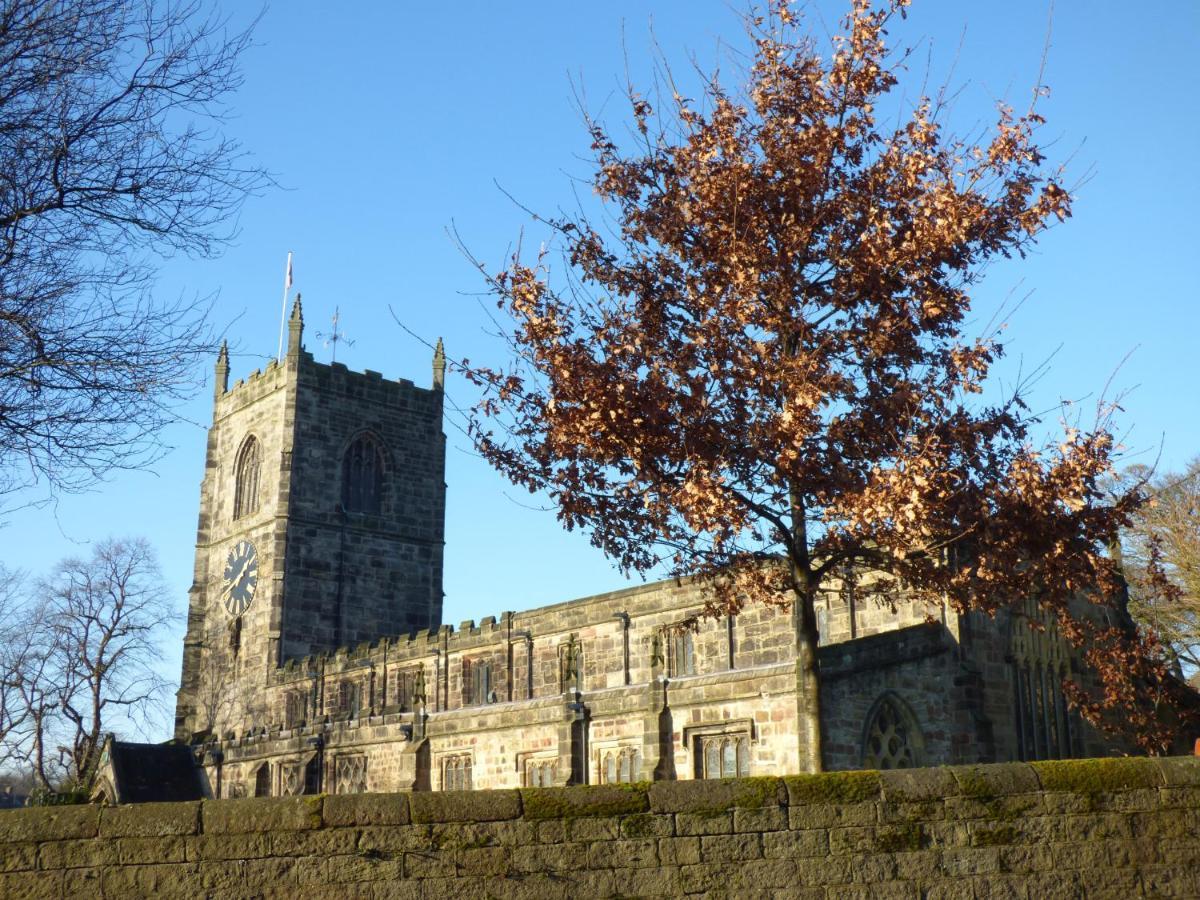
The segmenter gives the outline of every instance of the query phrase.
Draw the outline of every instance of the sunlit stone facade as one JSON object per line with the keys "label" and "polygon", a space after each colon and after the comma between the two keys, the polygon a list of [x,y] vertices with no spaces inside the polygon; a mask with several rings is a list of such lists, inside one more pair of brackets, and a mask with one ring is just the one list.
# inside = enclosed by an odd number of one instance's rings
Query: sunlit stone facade
{"label": "sunlit stone facade", "polygon": [[[789,611],[755,605],[733,618],[705,621],[695,633],[670,629],[703,606],[698,584],[671,580],[449,627],[441,624],[445,492],[441,354],[436,355],[431,388],[317,363],[302,348],[299,300],[290,321],[287,358],[228,388],[228,363],[220,357],[201,506],[175,736],[195,746],[214,796],[516,787],[795,773],[806,741],[796,666],[796,631]],[[967,616],[890,597],[842,592],[832,585],[819,612],[825,755],[828,768],[912,766],[1103,754],[1116,749],[1068,711],[1061,696],[1060,677],[1079,675],[1077,659],[1050,630],[1032,636],[1020,618]]]}

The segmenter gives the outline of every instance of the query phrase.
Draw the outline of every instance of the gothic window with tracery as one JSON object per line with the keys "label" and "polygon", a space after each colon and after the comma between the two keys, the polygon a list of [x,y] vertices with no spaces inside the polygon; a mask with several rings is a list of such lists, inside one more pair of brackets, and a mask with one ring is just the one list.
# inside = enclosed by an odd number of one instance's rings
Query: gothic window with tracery
{"label": "gothic window with tracery", "polygon": [[698,736],[698,777],[708,779],[738,777],[748,777],[750,773],[749,735],[743,734],[715,734]]}
{"label": "gothic window with tracery", "polygon": [[342,506],[345,511],[354,513],[375,514],[380,513],[383,475],[383,455],[378,443],[370,434],[362,434],[354,440],[345,453],[342,471]]}
{"label": "gothic window with tracery", "polygon": [[1069,758],[1076,755],[1079,725],[1075,714],[1068,708],[1062,685],[1070,671],[1070,651],[1052,616],[1031,599],[1026,602],[1023,614],[1015,615],[1011,624],[1010,659],[1014,697],[1015,726],[1018,758],[1024,760]]}
{"label": "gothic window with tracery", "polygon": [[336,783],[336,793],[345,794],[365,793],[367,789],[366,780],[366,771],[367,761],[365,755],[339,756],[336,761],[335,777]]}
{"label": "gothic window with tracery", "polygon": [[239,452],[235,466],[235,489],[234,518],[237,519],[257,511],[259,504],[260,482],[260,456],[259,443],[254,436],[249,436],[244,442]]}
{"label": "gothic window with tracery", "polygon": [[863,769],[894,769],[909,768],[923,765],[923,737],[914,715],[897,696],[886,694],[876,702],[872,713],[869,717],[864,739]]}
{"label": "gothic window with tracery", "polygon": [[472,761],[470,755],[455,755],[447,757],[443,760],[443,790],[449,791],[456,790],[472,790]]}

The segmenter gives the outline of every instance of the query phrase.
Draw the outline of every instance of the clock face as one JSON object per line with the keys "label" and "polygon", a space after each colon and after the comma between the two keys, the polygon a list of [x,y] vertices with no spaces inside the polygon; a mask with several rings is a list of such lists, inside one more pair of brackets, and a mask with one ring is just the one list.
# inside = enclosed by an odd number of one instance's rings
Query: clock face
{"label": "clock face", "polygon": [[227,558],[222,595],[225,607],[232,616],[240,616],[250,605],[253,598],[258,578],[258,560],[255,546],[250,541],[241,540],[232,548]]}

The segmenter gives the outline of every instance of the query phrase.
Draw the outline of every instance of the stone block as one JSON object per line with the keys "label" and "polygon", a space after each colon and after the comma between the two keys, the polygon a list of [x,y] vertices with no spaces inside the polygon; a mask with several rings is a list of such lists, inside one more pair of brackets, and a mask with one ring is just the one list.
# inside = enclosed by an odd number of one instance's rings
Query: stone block
{"label": "stone block", "polygon": [[101,891],[103,897],[130,897],[183,898],[194,897],[203,891],[197,891],[197,881],[203,886],[203,880],[198,878],[199,868],[195,863],[176,863],[170,864],[104,867],[101,877]]}
{"label": "stone block", "polygon": [[[611,886],[611,892],[601,896],[653,898],[673,898],[681,895],[681,877],[679,868],[672,866],[658,866],[642,868],[611,870],[608,881]],[[582,893],[578,896],[598,896]]]}
{"label": "stone block", "polygon": [[620,833],[623,838],[668,837],[675,834],[675,817],[669,814],[660,814],[644,813],[620,818]]}
{"label": "stone block", "polygon": [[729,834],[733,832],[732,813],[727,811],[710,812],[679,813],[675,817],[676,822],[675,827],[676,834],[681,836],[694,835]]}
{"label": "stone block", "polygon": [[36,869],[38,853],[36,844],[31,842],[0,845],[0,873],[13,872]]}
{"label": "stone block", "polygon": [[615,785],[600,785],[596,786],[555,788],[533,788],[520,790],[524,817],[528,819],[548,819],[593,816],[613,816],[645,812],[650,808],[649,793],[645,787],[638,785],[619,786]]}
{"label": "stone block", "polygon": [[1187,757],[1170,757],[1158,758],[1153,761],[1158,768],[1164,784],[1168,786],[1200,786],[1200,756],[1191,756]]}
{"label": "stone block", "polygon": [[307,831],[290,831],[276,832],[269,834],[271,856],[280,857],[309,856],[328,856],[352,854],[359,851],[359,831],[351,828],[338,828]]}
{"label": "stone block", "polygon": [[853,881],[853,866],[851,857],[809,857],[794,860],[795,883],[806,886],[847,884]]}
{"label": "stone block", "polygon": [[1055,868],[1052,849],[1050,845],[1042,843],[1005,846],[999,847],[1001,866],[1003,871],[1021,874],[1033,874],[1043,872],[1051,872]]}
{"label": "stone block", "polygon": [[957,790],[953,792],[969,798],[986,801],[1001,796],[1034,792],[1041,787],[1035,770],[1027,763],[1005,763],[987,765],[953,766],[948,770],[957,783]]}
{"label": "stone block", "polygon": [[1098,759],[1056,760],[1035,762],[1030,764],[1035,771],[1044,790],[1086,795],[1140,788],[1156,788],[1163,784],[1163,773],[1155,760],[1148,758],[1118,757]]}
{"label": "stone block", "polygon": [[[584,868],[588,857],[588,846],[581,844],[546,845],[516,846],[511,849],[512,866],[516,872],[528,873],[563,872]],[[608,845],[595,845],[606,849],[611,855],[612,851]],[[609,865],[616,865],[620,863],[614,862]],[[604,866],[592,866],[597,869]]]}
{"label": "stone block", "polygon": [[[60,900],[63,896],[64,875],[63,871],[33,872],[11,872],[0,874],[0,896],[8,900]],[[3,815],[10,815],[7,810]]]}
{"label": "stone block", "polygon": [[228,834],[221,833],[200,835],[188,844],[189,860],[241,860],[267,857],[271,855],[269,831],[262,833]]}
{"label": "stone block", "polygon": [[431,833],[430,826],[421,825],[404,827],[385,827],[381,826],[367,827],[358,830],[358,838],[357,851],[363,852],[393,854],[414,850],[428,850],[431,846]]}
{"label": "stone block", "polygon": [[882,785],[879,772],[872,771],[846,771],[806,775],[786,776],[783,780],[786,786],[789,805],[793,807],[808,805],[854,804],[881,799]]}
{"label": "stone block", "polygon": [[118,861],[118,850],[116,842],[91,839],[51,841],[40,844],[38,851],[38,867],[43,870],[55,870],[101,866],[113,864]]}
{"label": "stone block", "polygon": [[536,839],[538,843],[558,844],[567,842],[566,822],[560,819],[552,819],[545,821],[538,821],[536,827]]}
{"label": "stone block", "polygon": [[202,833],[209,834],[262,833],[279,830],[300,830],[318,828],[322,823],[322,796],[239,799],[231,800],[206,800],[201,803]]}
{"label": "stone block", "polygon": [[938,822],[946,818],[946,808],[945,801],[940,799],[927,799],[923,800],[908,801],[900,800],[880,803],[878,807],[879,821],[883,823],[905,823],[918,820],[928,823]]}
{"label": "stone block", "polygon": [[959,793],[959,783],[949,767],[934,767],[932,768],[899,769],[880,772],[879,776],[884,800],[890,803],[936,800],[941,800]]}
{"label": "stone block", "polygon": [[923,896],[917,889],[915,885],[903,883],[871,883],[863,885],[839,885],[836,890],[836,896],[841,900],[887,900],[917,900]]}
{"label": "stone block", "polygon": [[766,833],[762,837],[763,854],[765,858],[797,858],[829,855],[828,832],[824,829]]}
{"label": "stone block", "polygon": [[904,852],[897,852],[892,855],[896,866],[896,877],[901,880],[922,883],[927,883],[939,875],[941,862],[941,854],[935,849]]}
{"label": "stone block", "polygon": [[655,813],[696,813],[725,811],[733,808],[756,809],[787,804],[787,793],[782,779],[771,777],[735,779],[670,781],[654,782],[649,789],[649,808]]}
{"label": "stone block", "polygon": [[[62,873],[62,898],[79,898],[100,897],[102,886],[102,868],[83,868],[68,870]],[[8,896],[1,892],[0,896]]]}
{"label": "stone block", "polygon": [[457,875],[457,866],[455,862],[453,851],[411,851],[405,853],[403,857],[403,877],[413,879],[450,877]]}
{"label": "stone block", "polygon": [[76,806],[41,807],[7,810],[0,816],[0,844],[28,841],[38,841],[92,838],[98,834],[99,829],[100,807],[89,804]]}
{"label": "stone block", "polygon": [[513,868],[510,849],[503,847],[479,847],[456,850],[454,859],[460,874],[475,875],[498,876],[508,874]]}
{"label": "stone block", "polygon": [[825,828],[838,826],[871,825],[879,822],[879,812],[876,803],[852,803],[848,804],[831,803],[823,804],[792,806],[788,811],[789,829],[802,829]]}
{"label": "stone block", "polygon": [[99,832],[102,838],[134,837],[146,837],[170,835],[193,835],[199,832],[201,801],[188,802],[162,802],[101,808]]}
{"label": "stone block", "polygon": [[575,818],[566,820],[566,840],[573,842],[613,841],[621,836],[620,827],[621,819],[610,817],[608,818]]}
{"label": "stone block", "polygon": [[355,855],[339,855],[328,857],[326,870],[329,883],[333,884],[390,881],[402,880],[405,876],[405,865],[403,859],[386,859],[367,855],[357,854]]}
{"label": "stone block", "polygon": [[1041,900],[1040,896],[1030,894],[1028,890],[1028,879],[1019,875],[989,875],[970,879],[968,883],[976,900]]}
{"label": "stone block", "polygon": [[733,812],[733,828],[735,833],[746,832],[754,832],[758,833],[776,831],[782,831],[788,828],[787,808],[775,806],[758,809],[749,809],[735,808]]}
{"label": "stone block", "polygon": [[346,826],[407,825],[411,822],[407,795],[400,793],[386,794],[332,795],[325,797],[322,812],[324,826]]}
{"label": "stone block", "polygon": [[1167,808],[1181,808],[1196,809],[1200,808],[1200,786],[1168,786],[1159,789],[1160,807]]}
{"label": "stone block", "polygon": [[735,834],[731,835],[721,835],[705,836],[701,838],[701,857],[704,862],[735,862],[762,858],[761,836],[757,834]]}
{"label": "stone block", "polygon": [[700,845],[701,837],[687,837],[665,838],[659,839],[658,844],[659,859],[662,864],[677,866],[698,864],[702,862]]}
{"label": "stone block", "polygon": [[942,850],[941,868],[944,875],[950,877],[990,874],[1001,871],[999,848],[950,848]]}
{"label": "stone block", "polygon": [[118,861],[121,865],[183,862],[187,860],[185,837],[177,835],[155,837],[132,837],[122,838],[116,841]]}
{"label": "stone block", "polygon": [[521,796],[518,790],[423,792],[410,794],[410,808],[413,822],[420,823],[496,821],[520,818],[522,811]]}
{"label": "stone block", "polygon": [[[626,840],[593,844],[587,848],[586,861],[587,867],[591,869],[618,868],[638,868],[659,865],[658,840],[648,839]],[[576,864],[582,862],[582,858],[576,858]]]}

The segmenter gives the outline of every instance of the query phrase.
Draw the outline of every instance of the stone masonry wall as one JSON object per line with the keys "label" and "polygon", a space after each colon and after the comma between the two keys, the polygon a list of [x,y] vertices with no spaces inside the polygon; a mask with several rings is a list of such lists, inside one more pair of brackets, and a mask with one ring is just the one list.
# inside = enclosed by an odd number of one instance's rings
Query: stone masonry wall
{"label": "stone masonry wall", "polygon": [[119,807],[64,807],[0,812],[0,896],[8,898],[288,898],[529,897],[698,896],[752,898],[1200,897],[1200,760],[1122,758],[624,786],[229,800]]}

